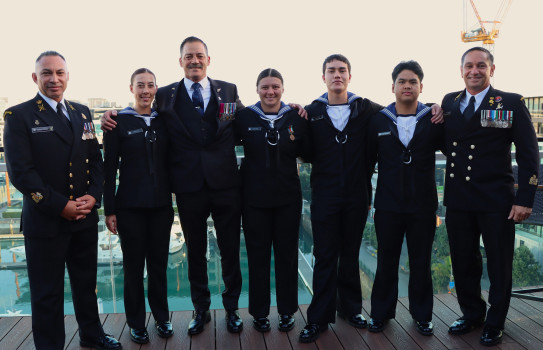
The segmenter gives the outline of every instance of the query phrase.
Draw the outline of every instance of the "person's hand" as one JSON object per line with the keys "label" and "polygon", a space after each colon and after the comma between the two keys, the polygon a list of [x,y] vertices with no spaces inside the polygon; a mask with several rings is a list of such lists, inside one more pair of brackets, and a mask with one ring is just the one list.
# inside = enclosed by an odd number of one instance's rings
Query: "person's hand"
{"label": "person's hand", "polygon": [[306,110],[300,105],[299,104],[289,103],[289,106],[294,109],[297,109],[300,116],[301,117],[307,120],[308,118],[308,114]]}
{"label": "person's hand", "polygon": [[529,218],[532,212],[532,208],[522,206],[514,205],[513,205],[509,215],[507,219],[512,219],[516,222],[521,222]]}
{"label": "person's hand", "polygon": [[86,195],[76,198],[76,209],[79,215],[76,219],[77,220],[85,218],[91,211],[94,207],[96,203],[96,199],[92,196],[87,194]]}
{"label": "person's hand", "polygon": [[432,115],[431,122],[435,124],[440,124],[444,123],[443,109],[438,104],[434,104],[431,108],[432,108]]}
{"label": "person's hand", "polygon": [[105,222],[108,229],[108,230],[114,234],[117,234],[117,222],[116,215],[114,214],[110,215],[107,215],[106,218]]}
{"label": "person's hand", "polygon": [[77,208],[77,202],[70,199],[61,213],[61,217],[62,217],[67,220],[72,221],[78,220],[82,219],[86,217],[86,214],[80,212]]}
{"label": "person's hand", "polygon": [[101,123],[101,129],[106,131],[110,131],[116,127],[117,123],[116,121],[111,118],[117,116],[117,111],[115,110],[107,110],[102,116],[100,121]]}

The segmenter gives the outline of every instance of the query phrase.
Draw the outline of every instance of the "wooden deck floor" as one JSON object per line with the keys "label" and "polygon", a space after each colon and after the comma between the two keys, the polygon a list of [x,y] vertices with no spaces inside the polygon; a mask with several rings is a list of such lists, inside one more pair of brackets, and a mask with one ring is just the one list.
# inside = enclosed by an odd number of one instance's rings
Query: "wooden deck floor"
{"label": "wooden deck floor", "polygon": [[[481,329],[462,336],[450,336],[447,331],[449,324],[459,317],[459,309],[455,296],[448,294],[434,295],[434,315],[435,335],[429,337],[421,335],[416,331],[408,310],[408,302],[406,298],[399,299],[396,318],[391,320],[383,333],[377,334],[353,328],[340,319],[321,335],[316,343],[302,344],[298,342],[298,334],[305,324],[307,305],[301,305],[296,315],[296,327],[291,332],[283,333],[276,330],[277,321],[275,308],[271,312],[272,331],[262,334],[252,329],[251,318],[246,309],[241,309],[240,313],[245,323],[245,329],[239,334],[231,334],[226,331],[224,319],[224,310],[213,310],[211,322],[202,334],[192,337],[187,335],[186,330],[192,315],[192,311],[180,311],[172,312],[172,321],[175,331],[174,337],[166,340],[159,338],[154,331],[152,326],[154,322],[151,315],[148,316],[148,327],[151,339],[149,344],[141,346],[130,341],[124,314],[105,314],[101,316],[105,330],[121,340],[125,350],[144,350],[159,349],[163,350],[184,349],[253,349],[257,350],[264,349],[322,349],[326,350],[341,349],[384,349],[487,349],[478,343]],[[535,301],[523,300],[513,298],[505,327],[505,335],[498,349],[543,349],[543,303]],[[0,319],[0,350],[25,350],[34,349],[31,331],[31,317],[10,317]],[[74,315],[68,315],[65,320],[66,330],[66,349],[80,349],[76,323]],[[369,311],[369,301],[364,300],[364,311],[366,318]],[[535,295],[543,296],[543,292]]]}

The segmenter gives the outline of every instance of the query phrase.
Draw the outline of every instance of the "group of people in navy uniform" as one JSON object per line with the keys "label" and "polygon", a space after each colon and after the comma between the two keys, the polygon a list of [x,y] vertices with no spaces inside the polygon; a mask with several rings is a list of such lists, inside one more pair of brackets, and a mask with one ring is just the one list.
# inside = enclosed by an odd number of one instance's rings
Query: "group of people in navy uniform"
{"label": "group of people in navy uniform", "polygon": [[[311,182],[312,192],[311,215],[314,243],[313,296],[299,341],[314,342],[338,316],[352,326],[381,333],[395,313],[398,290],[398,265],[404,235],[407,241],[410,264],[409,307],[416,330],[425,335],[433,335],[432,313],[433,297],[430,264],[436,217],[435,151],[440,150],[447,156],[445,203],[452,264],[462,316],[449,327],[449,334],[464,334],[483,326],[480,343],[493,346],[501,341],[511,293],[515,224],[529,217],[538,181],[539,151],[529,113],[519,95],[496,90],[489,84],[495,69],[493,55],[481,46],[470,49],[462,56],[461,71],[466,89],[445,96],[441,106],[419,103],[424,73],[416,61],[402,61],[392,72],[394,103],[384,107],[348,91],[352,66],[346,57],[337,53],[324,59],[322,77],[328,91],[304,108],[281,101],[284,85],[280,72],[270,68],[261,71],[255,84],[260,101],[245,108],[238,98],[236,85],[206,77],[210,59],[206,44],[198,37],[188,37],[181,43],[179,61],[185,76],[180,81],[158,89],[155,75],[147,67],[134,71],[129,84],[136,103],[120,112],[110,111],[103,115],[104,164],[88,107],[63,99],[69,76],[64,56],[52,50],[39,55],[33,77],[40,90],[34,99],[5,110],[4,143],[7,167],[12,182],[24,195],[21,225],[24,234],[31,293],[33,337],[36,349],[63,349],[65,340],[63,311],[64,267],[68,268],[81,346],[102,349],[120,349],[122,344],[102,330],[96,301],[97,213],[103,195],[107,228],[120,236],[124,259],[126,315],[132,341],[142,345],[150,340],[145,324],[144,265],[148,271],[148,299],[159,337],[173,336],[167,300],[167,254],[173,214],[171,192],[175,197],[187,246],[190,290],[195,312],[187,330],[190,336],[200,334],[211,319],[206,254],[207,218],[211,215],[215,225],[225,287],[222,296],[227,331],[240,333],[244,325],[237,308],[242,284],[240,265],[240,229],[243,225],[249,263],[249,310],[255,330],[270,332],[270,266],[273,247],[280,331],[291,331],[297,306],[298,238],[302,198],[297,169],[297,157],[312,164]],[[363,232],[372,196],[371,178],[375,171],[379,171],[374,203],[379,254],[368,322],[362,314],[362,295],[358,261]],[[481,296],[482,259],[479,245],[481,235],[485,246],[490,281],[489,306]],[[511,163],[511,143],[516,147],[518,186],[516,193]],[[242,144],[245,155],[239,171],[234,146]]]}

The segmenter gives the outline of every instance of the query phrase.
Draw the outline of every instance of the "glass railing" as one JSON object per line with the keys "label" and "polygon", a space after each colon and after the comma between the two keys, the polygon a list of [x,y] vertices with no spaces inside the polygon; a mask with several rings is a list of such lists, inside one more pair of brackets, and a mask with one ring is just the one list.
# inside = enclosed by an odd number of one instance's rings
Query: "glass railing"
{"label": "glass railing", "polygon": [[[22,194],[9,184],[2,152],[0,155],[0,314],[30,314],[30,297],[26,267],[23,235],[19,232],[22,203]],[[514,287],[533,286],[542,283],[543,249],[543,190],[538,196],[534,210],[534,219],[516,225]],[[124,312],[122,254],[117,236],[111,235],[106,229],[102,210],[100,210],[99,235],[99,252],[97,289],[98,301],[102,312]],[[435,293],[447,293],[453,288],[447,233],[444,222],[445,210],[442,204],[445,169],[445,158],[438,153],[436,163],[436,179],[438,187],[439,208],[436,214],[437,226],[432,255],[432,274]],[[300,163],[299,171],[303,195],[303,205],[299,244],[299,304],[309,303],[311,298],[312,270],[314,264],[312,231],[310,216],[311,192],[309,184],[311,164]],[[168,299],[171,310],[193,310],[190,296],[186,250],[177,213],[173,227],[168,264]],[[369,213],[359,256],[359,260],[364,299],[369,298],[376,268],[378,251],[373,220],[373,211]],[[208,218],[208,274],[211,293],[211,308],[222,308],[221,292],[224,288],[221,276],[220,256],[212,220]],[[241,266],[243,277],[243,288],[239,307],[248,307],[248,269],[244,238],[242,234],[241,243]],[[400,261],[399,280],[399,297],[407,296],[409,269],[405,241]],[[65,288],[65,313],[73,313],[69,280],[66,273]],[[488,277],[485,270],[482,285],[486,290],[489,286]],[[272,293],[275,293],[272,262]],[[371,180],[375,186],[378,174]],[[273,295],[271,303],[276,303]],[[481,248],[484,256],[482,241]]]}

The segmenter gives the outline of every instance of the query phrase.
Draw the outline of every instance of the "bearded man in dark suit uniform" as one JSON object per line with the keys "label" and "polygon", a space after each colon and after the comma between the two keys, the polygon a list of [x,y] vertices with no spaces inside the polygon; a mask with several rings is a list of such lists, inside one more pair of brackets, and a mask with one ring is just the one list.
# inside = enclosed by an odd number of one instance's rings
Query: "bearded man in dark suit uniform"
{"label": "bearded man in dark suit uniform", "polygon": [[36,68],[32,76],[40,91],[35,98],[6,110],[5,115],[4,143],[7,169],[13,184],[23,195],[23,205],[21,227],[25,237],[25,246],[31,297],[33,338],[37,350],[63,349],[65,340],[64,321],[64,273],[66,265],[69,274],[75,313],[78,324],[81,346],[102,349],[120,349],[121,345],[116,339],[104,334],[98,314],[96,293],[98,221],[97,213],[103,189],[103,164],[89,109],[82,105],[65,100],[63,94],[67,86],[69,75],[64,57],[55,51],[48,51],[41,54],[36,61]]}
{"label": "bearded man in dark suit uniform", "polygon": [[[449,332],[453,334],[464,334],[484,324],[484,328],[480,340],[483,345],[494,345],[501,341],[512,290],[512,267],[514,252],[515,222],[521,222],[530,216],[538,182],[539,156],[537,140],[530,115],[520,95],[494,89],[489,83],[495,69],[493,54],[481,47],[474,47],[465,52],[462,58],[461,73],[466,86],[465,90],[448,94],[444,98],[442,104],[445,116],[445,151],[447,162],[444,203],[447,207],[446,222],[451,250],[451,258],[458,299],[463,316],[450,326]],[[481,296],[480,280],[483,266],[479,245],[481,236],[485,247],[490,285],[488,301],[490,305],[487,313],[486,303]],[[518,168],[518,189],[515,194],[511,158],[511,143],[515,143]]]}

